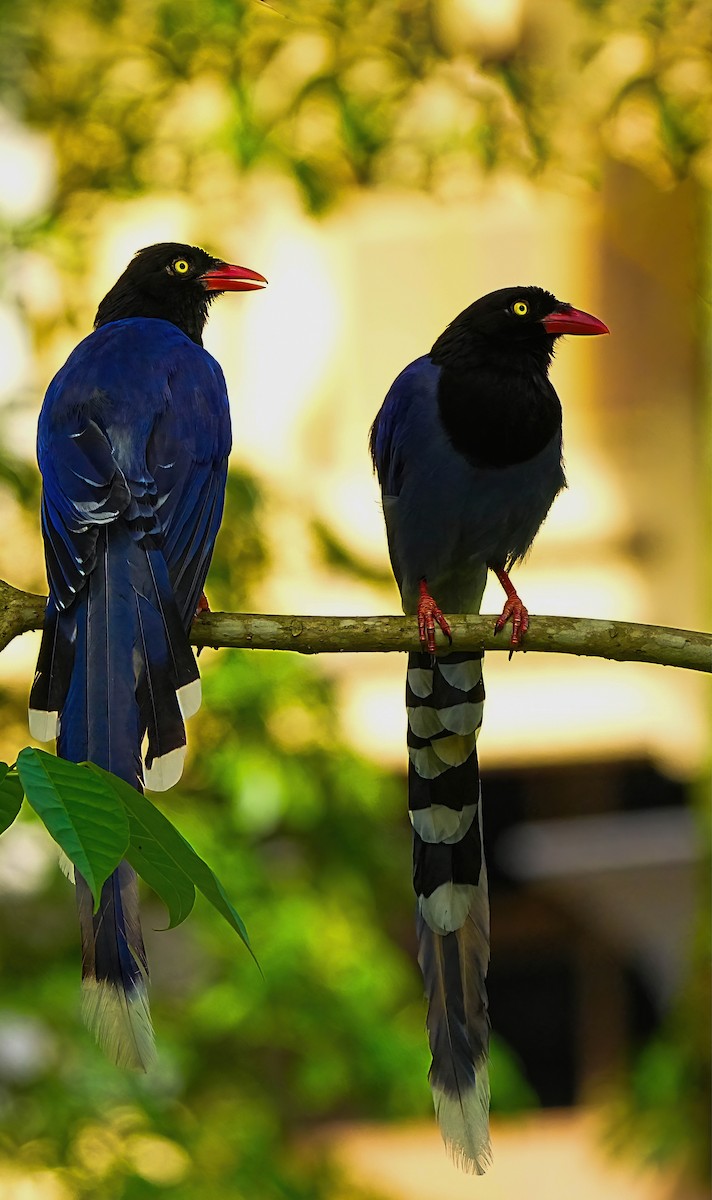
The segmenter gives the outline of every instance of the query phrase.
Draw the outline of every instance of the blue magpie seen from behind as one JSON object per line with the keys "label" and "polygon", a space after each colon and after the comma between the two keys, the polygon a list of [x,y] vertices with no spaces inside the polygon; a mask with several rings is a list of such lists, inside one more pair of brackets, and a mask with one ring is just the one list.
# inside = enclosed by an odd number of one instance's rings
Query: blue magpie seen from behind
{"label": "blue magpie seen from behind", "polygon": [[463,1168],[482,1174],[490,1158],[488,1056],[489,1026],[485,982],[489,958],[489,913],[476,742],[482,719],[484,696],[481,653],[435,653],[435,624],[452,640],[444,612],[479,612],[488,568],[498,575],[507,597],[496,631],[512,620],[511,646],[517,647],[526,633],[529,616],[508,576],[512,565],[525,556],[555,497],[563,487],[561,406],[548,374],[556,339],[563,334],[607,334],[605,324],[537,287],[513,287],[487,294],[457,316],[435,343],[430,353],[410,364],[395,380],[373,425],[369,445],[381,488],[391,562],[406,612],[417,616],[423,652],[409,654],[406,690],[409,766],[409,808],[413,831],[419,958],[428,1001],[427,1021],[432,1059],[430,1078],[437,1118],[449,1152]]}
{"label": "blue magpie seen from behind", "polygon": [[[166,242],[139,251],[98,307],[94,331],[76,347],[47,390],[38,425],[38,460],[43,479],[41,518],[49,588],[42,642],[30,702],[30,731],[39,741],[57,740],[57,755],[75,762],[88,760],[112,772],[137,789],[166,790],[181,777],[186,744],[185,721],[200,705],[200,677],[187,634],[199,604],[222,513],[231,430],[227,393],[221,367],[201,344],[210,302],[224,291],[255,290],[267,283],[261,275],[214,258],[200,248]],[[139,920],[136,876],[124,861],[104,885],[97,914],[86,882],[75,873],[82,942],[85,1019],[102,1047],[119,1065],[146,1069],[154,1053],[147,994],[148,969]]]}

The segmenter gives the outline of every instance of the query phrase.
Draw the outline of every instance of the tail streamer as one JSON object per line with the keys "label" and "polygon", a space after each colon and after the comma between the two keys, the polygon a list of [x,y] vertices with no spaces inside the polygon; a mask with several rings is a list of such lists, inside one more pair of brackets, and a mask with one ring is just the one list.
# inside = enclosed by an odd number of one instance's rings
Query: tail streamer
{"label": "tail streamer", "polygon": [[[200,684],[196,662],[180,618],[162,553],[138,543],[127,529],[116,524],[98,532],[95,564],[80,591],[65,609],[49,602],[37,672],[30,699],[31,730],[40,741],[56,737],[58,755],[73,762],[91,761],[117,775],[137,789],[165,790],[181,778],[186,742],[184,720],[200,705]],[[104,884],[97,913],[87,883],[74,872],[82,943],[83,1011],[86,1023],[104,1051],[117,1065],[146,1071],[155,1056],[148,997],[149,970],[141,931],[136,874],[124,861]],[[146,769],[142,766],[141,742],[147,736]]]}
{"label": "tail streamer", "polygon": [[452,654],[439,659],[424,653],[409,655],[406,693],[409,759],[409,811],[414,833],[414,885],[418,901],[417,927],[420,963],[428,1004],[427,1024],[432,1060],[429,1076],[436,1114],[445,1144],[457,1164],[481,1175],[490,1161],[488,1053],[489,1027],[485,981],[489,960],[489,904],[483,847],[481,806],[476,741],[482,719],[484,696],[481,654]]}

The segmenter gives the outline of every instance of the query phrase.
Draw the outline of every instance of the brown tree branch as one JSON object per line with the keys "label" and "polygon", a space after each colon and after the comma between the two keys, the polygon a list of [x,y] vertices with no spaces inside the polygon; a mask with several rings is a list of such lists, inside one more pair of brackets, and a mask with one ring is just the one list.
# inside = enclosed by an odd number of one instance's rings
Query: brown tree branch
{"label": "brown tree branch", "polygon": [[[345,617],[317,616],[257,615],[213,612],[201,614],[192,625],[191,641],[194,646],[224,647],[296,651],[302,653],[366,653],[420,650],[415,619],[401,616]],[[592,619],[533,615],[525,641],[528,652],[560,653],[599,657],[622,661],[640,661],[712,673],[712,634],[654,626]],[[46,597],[20,591],[0,579],[0,651],[17,635],[41,626]],[[507,631],[496,637],[493,632],[495,616],[448,616],[457,650],[509,650]],[[438,644],[445,650],[448,644],[438,629]]]}
{"label": "brown tree branch", "polygon": [[46,597],[18,590],[3,580],[0,580],[0,652],[18,635],[41,627],[46,601]]}

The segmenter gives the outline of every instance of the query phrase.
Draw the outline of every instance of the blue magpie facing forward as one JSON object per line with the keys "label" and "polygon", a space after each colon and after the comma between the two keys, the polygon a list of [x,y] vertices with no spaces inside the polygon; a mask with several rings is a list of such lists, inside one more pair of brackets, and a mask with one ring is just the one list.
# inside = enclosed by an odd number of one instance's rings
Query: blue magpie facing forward
{"label": "blue magpie facing forward", "polygon": [[[41,518],[49,588],[42,642],[30,702],[30,731],[38,741],[57,739],[57,755],[77,763],[88,759],[139,789],[166,790],[181,777],[186,741],[184,721],[200,707],[200,675],[186,634],[199,604],[222,513],[231,428],[225,381],[219,364],[201,346],[210,301],[222,292],[260,289],[266,282],[260,274],[226,263],[188,244],[162,243],[140,251],[98,307],[94,332],[77,346],[49,386],[38,422],[38,460],[43,479]],[[154,1052],[147,993],[148,969],[139,920],[136,876],[124,861],[104,885],[97,914],[86,882],[75,873],[82,942],[85,1020],[104,1050],[119,1065],[146,1069]]]}
{"label": "blue magpie facing forward", "polygon": [[511,647],[518,647],[528,628],[528,614],[509,578],[509,568],[526,554],[556,495],[563,488],[561,404],[547,375],[557,337],[563,334],[607,334],[604,323],[536,287],[505,288],[482,297],[455,318],[426,355],[411,363],[395,380],[371,429],[370,449],[382,492],[390,555],[405,612],[417,615],[423,652],[409,654],[406,691],[409,764],[409,808],[413,831],[419,958],[429,1006],[427,1021],[432,1059],[429,1078],[442,1135],[455,1160],[466,1169],[482,1173],[490,1159],[487,1057],[489,1034],[485,981],[489,958],[489,914],[476,743],[484,706],[481,653],[435,653],[435,624],[452,640],[444,612],[479,612],[488,568],[497,574],[507,597],[496,631],[512,620]]}

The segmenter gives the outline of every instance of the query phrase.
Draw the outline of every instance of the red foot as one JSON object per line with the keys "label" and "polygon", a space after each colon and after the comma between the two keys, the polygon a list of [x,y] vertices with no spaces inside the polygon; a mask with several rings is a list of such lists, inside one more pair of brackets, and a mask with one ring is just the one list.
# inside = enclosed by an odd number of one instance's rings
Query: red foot
{"label": "red foot", "polygon": [[427,582],[423,578],[420,582],[420,597],[418,603],[417,612],[419,635],[421,643],[432,654],[436,652],[435,637],[435,624],[437,624],[452,645],[451,629],[443,613],[427,590]]}
{"label": "red foot", "polygon": [[196,608],[195,615],[196,617],[205,612],[210,612],[210,606],[204,591],[202,592]]}
{"label": "red foot", "polygon": [[527,609],[516,592],[507,572],[503,569],[493,568],[494,572],[502,585],[507,596],[502,612],[495,624],[494,631],[495,635],[501,632],[511,618],[512,624],[512,633],[509,645],[514,649],[518,648],[529,627],[529,614]]}

